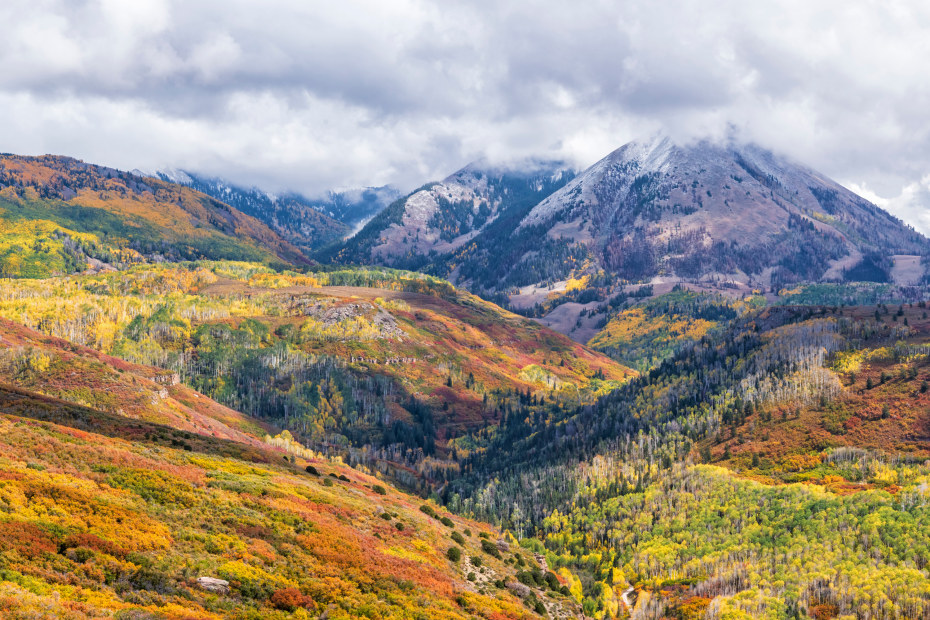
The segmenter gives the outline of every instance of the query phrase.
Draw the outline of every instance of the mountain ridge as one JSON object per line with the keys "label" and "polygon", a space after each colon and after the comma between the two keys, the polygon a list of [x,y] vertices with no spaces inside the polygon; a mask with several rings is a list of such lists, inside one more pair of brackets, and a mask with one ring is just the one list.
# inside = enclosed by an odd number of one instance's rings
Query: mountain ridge
{"label": "mountain ridge", "polygon": [[486,229],[513,212],[524,210],[575,175],[573,171],[562,161],[538,159],[507,163],[496,163],[485,160],[473,162],[437,182],[428,183],[393,203],[369,222],[358,234],[327,254],[326,258],[334,262],[380,263],[405,268],[426,268],[431,273],[448,277],[455,270],[439,267],[439,261],[455,261],[454,255]]}
{"label": "mountain ridge", "polygon": [[14,277],[25,276],[41,277],[93,268],[105,268],[147,261],[209,258],[257,260],[269,263],[306,265],[310,262],[302,252],[258,220],[195,190],[157,179],[147,179],[106,167],[88,164],[74,158],[50,155],[35,157],[5,155],[0,158],[0,274]]}
{"label": "mountain ridge", "polygon": [[272,193],[256,187],[245,187],[222,178],[203,175],[180,169],[158,170],[147,175],[178,183],[195,189],[233,206],[265,223],[296,246],[312,251],[350,236],[401,195],[393,186],[355,188],[329,191],[317,197],[309,197],[297,192]]}
{"label": "mountain ridge", "polygon": [[660,133],[646,140],[625,144],[583,171],[538,192],[528,191],[520,205],[492,214],[481,195],[488,176],[475,176],[468,166],[440,182],[426,185],[375,217],[357,237],[319,260],[391,265],[441,276],[485,298],[538,318],[551,327],[585,342],[605,320],[606,302],[640,292],[663,294],[677,285],[742,297],[759,291],[773,299],[781,289],[802,283],[869,281],[914,285],[926,279],[923,257],[930,255],[930,241],[894,216],[809,167],[750,143],[700,141],[678,144]]}

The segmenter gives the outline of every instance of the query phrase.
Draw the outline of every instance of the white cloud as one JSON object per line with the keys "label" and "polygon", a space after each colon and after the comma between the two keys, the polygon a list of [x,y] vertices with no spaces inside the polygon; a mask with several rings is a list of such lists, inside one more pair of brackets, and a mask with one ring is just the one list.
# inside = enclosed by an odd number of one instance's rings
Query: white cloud
{"label": "white cloud", "polygon": [[889,196],[883,196],[876,193],[867,186],[854,183],[845,184],[849,189],[912,225],[915,229],[930,237],[930,173],[918,181],[910,183],[903,187],[897,195]]}
{"label": "white cloud", "polygon": [[0,151],[64,153],[122,168],[185,167],[267,186],[315,192],[331,187],[392,182],[409,187],[447,174],[472,159],[543,155],[588,164],[630,139],[663,127],[676,136],[721,135],[736,126],[744,137],[787,153],[836,178],[850,179],[882,196],[909,197],[886,203],[917,226],[928,203],[923,180],[930,171],[930,83],[924,77],[930,61],[930,5],[914,0],[880,4],[830,0],[814,3],[799,0],[654,3],[649,1],[500,3],[487,0],[346,0],[338,3],[232,0],[7,0],[0,7],[6,35],[0,39],[0,112],[7,121],[0,135]]}

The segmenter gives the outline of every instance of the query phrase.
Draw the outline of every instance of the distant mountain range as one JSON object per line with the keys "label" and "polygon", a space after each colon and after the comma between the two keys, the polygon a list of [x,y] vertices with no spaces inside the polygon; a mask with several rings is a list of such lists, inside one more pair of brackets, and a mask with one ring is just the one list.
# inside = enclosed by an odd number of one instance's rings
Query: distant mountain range
{"label": "distant mountain range", "polygon": [[209,177],[181,170],[167,170],[154,173],[158,178],[190,187],[222,201],[264,222],[293,244],[305,250],[311,250],[342,240],[360,227],[401,195],[399,190],[389,186],[331,191],[320,197],[311,198],[295,192],[288,192],[278,195],[255,188],[244,187],[223,179]]}
{"label": "distant mountain range", "polygon": [[670,287],[679,282],[746,293],[756,289],[770,290],[800,282],[865,281],[916,284],[924,276],[921,258],[930,251],[929,240],[896,218],[818,172],[754,145],[701,142],[681,145],[662,135],[621,147],[578,175],[560,163],[542,162],[523,170],[486,168],[474,163],[439,183],[425,186],[376,216],[358,235],[319,257],[325,261],[378,264],[422,270],[446,278],[481,295],[519,307],[533,306],[567,290],[598,289],[589,300],[604,300],[638,283]]}
{"label": "distant mountain range", "polygon": [[324,263],[378,265],[420,271],[446,279],[487,299],[543,319],[546,324],[585,342],[604,321],[605,303],[633,295],[661,294],[679,285],[744,295],[757,291],[769,293],[800,283],[863,281],[914,285],[925,281],[924,256],[930,255],[930,241],[903,222],[814,170],[753,145],[702,141],[684,145],[659,136],[627,144],[579,174],[561,161],[531,160],[502,165],[479,161],[403,197],[391,186],[329,193],[318,200],[293,193],[278,194],[177,170],[144,177],[57,157],[27,158],[7,155],[1,161],[0,216],[31,230],[6,234],[0,249],[0,274],[39,275],[152,259],[228,258],[299,265],[314,259]]}

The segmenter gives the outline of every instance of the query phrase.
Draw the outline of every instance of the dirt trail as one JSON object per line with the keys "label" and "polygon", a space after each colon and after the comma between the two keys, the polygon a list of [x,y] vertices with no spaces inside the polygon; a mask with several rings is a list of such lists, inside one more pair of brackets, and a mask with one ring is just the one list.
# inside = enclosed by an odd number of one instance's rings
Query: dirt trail
{"label": "dirt trail", "polygon": [[629,612],[632,613],[633,609],[633,604],[630,600],[629,596],[635,589],[631,586],[625,591],[620,595]]}

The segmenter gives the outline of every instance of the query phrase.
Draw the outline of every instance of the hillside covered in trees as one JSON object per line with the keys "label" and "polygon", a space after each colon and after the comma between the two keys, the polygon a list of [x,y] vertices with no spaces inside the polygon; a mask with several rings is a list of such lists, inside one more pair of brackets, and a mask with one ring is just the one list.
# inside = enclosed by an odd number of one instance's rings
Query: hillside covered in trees
{"label": "hillside covered in trees", "polygon": [[[593,401],[635,375],[633,371],[531,321],[505,311],[438,280],[418,274],[380,270],[346,270],[301,274],[275,272],[261,265],[241,263],[194,263],[186,265],[139,267],[124,272],[54,279],[12,281],[0,295],[0,315],[35,329],[131,362],[161,367],[176,382],[182,382],[243,413],[288,429],[309,446],[394,470],[412,486],[453,475],[464,450],[455,442],[485,431],[521,403],[549,403],[572,407]],[[114,392],[87,395],[87,405],[110,403],[107,409],[122,407]]]}
{"label": "hillside covered in trees", "polygon": [[[2,290],[4,312],[35,327],[0,318],[0,420],[5,474],[0,485],[0,607],[5,617],[27,617],[41,611],[54,617],[260,618],[369,617],[497,618],[576,617],[579,609],[571,574],[549,571],[541,543],[459,517],[390,483],[396,479],[424,489],[458,466],[443,437],[485,425],[481,394],[507,399],[503,384],[541,390],[547,378],[549,392],[569,402],[586,402],[632,375],[631,371],[538,326],[457,291],[444,282],[406,273],[349,271],[299,275],[243,263],[196,263],[187,265],[137,267],[127,272],[41,280],[15,280]],[[394,363],[382,357],[386,344],[417,339],[408,355],[429,356],[429,368],[461,363],[470,375],[418,371],[413,357]],[[502,349],[485,352],[496,324],[514,339]],[[553,367],[527,370],[503,360],[525,346],[524,359]],[[477,420],[436,400],[460,392],[454,407],[474,405]],[[314,312],[289,313],[289,303]]]}
{"label": "hillside covered in trees", "polygon": [[[592,405],[503,424],[481,460],[448,490],[449,507],[537,537],[582,579],[586,613],[616,615],[619,594],[632,585],[636,592],[635,617],[902,617],[924,617],[930,603],[925,585],[928,526],[927,500],[930,406],[928,395],[930,326],[925,303],[848,307],[779,306],[763,308],[735,307],[728,300],[678,292],[621,312],[605,349],[641,367],[644,373]],[[635,332],[646,316],[653,323],[646,339]]]}

